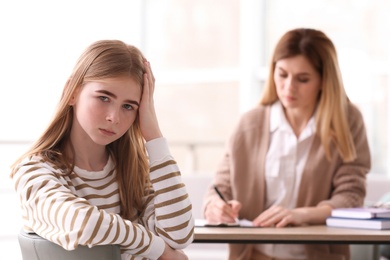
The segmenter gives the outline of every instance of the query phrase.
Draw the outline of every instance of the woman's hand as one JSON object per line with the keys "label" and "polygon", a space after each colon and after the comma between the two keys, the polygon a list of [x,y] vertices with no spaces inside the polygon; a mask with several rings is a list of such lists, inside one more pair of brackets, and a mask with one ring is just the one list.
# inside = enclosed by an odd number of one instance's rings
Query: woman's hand
{"label": "woman's hand", "polygon": [[280,206],[273,206],[261,213],[258,217],[253,220],[253,225],[255,226],[268,227],[284,227],[290,225],[301,225],[302,223],[303,216],[299,212],[295,212],[292,210],[290,210]]}
{"label": "woman's hand", "polygon": [[163,253],[158,259],[159,260],[173,260],[171,259],[180,260],[187,260],[189,259],[182,250],[177,250],[173,249],[167,244],[165,244],[165,249]]}
{"label": "woman's hand", "polygon": [[283,207],[279,206],[272,206],[268,209],[261,213],[257,218],[253,220],[253,225],[263,227],[284,227],[292,225],[293,226],[298,226],[308,224],[323,224],[328,216],[330,216],[332,208],[328,205],[322,205],[324,206],[312,207],[306,207],[291,209],[287,209]]}
{"label": "woman's hand", "polygon": [[206,220],[210,223],[232,223],[236,222],[236,220],[239,214],[239,212],[241,208],[241,203],[235,200],[232,200],[227,203],[221,199],[217,198],[213,200],[206,206],[205,212],[205,216]]}
{"label": "woman's hand", "polygon": [[155,86],[155,79],[151,69],[150,64],[147,60],[144,60],[145,71],[144,76],[144,84],[142,96],[139,111],[140,128],[144,138],[147,141],[157,138],[162,137],[162,134],[160,130],[154,105],[154,100],[153,98]]}

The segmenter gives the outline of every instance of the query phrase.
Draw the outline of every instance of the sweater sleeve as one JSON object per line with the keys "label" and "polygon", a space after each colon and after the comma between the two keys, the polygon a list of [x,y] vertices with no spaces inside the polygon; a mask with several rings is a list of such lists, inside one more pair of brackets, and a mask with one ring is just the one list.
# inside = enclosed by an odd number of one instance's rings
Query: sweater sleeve
{"label": "sweater sleeve", "polygon": [[167,143],[165,138],[159,138],[148,142],[146,146],[149,156],[151,170],[150,175],[152,186],[148,196],[146,196],[147,206],[141,216],[141,220],[148,229],[152,230],[174,249],[182,249],[189,245],[193,241],[194,223],[192,212],[192,205],[184,183],[183,183],[179,169],[176,163],[170,154]]}

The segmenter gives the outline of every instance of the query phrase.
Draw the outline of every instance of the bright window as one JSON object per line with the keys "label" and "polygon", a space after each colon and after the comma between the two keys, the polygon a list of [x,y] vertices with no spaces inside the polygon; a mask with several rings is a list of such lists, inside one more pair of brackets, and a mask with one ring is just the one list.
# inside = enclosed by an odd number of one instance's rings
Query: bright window
{"label": "bright window", "polygon": [[[222,155],[224,144],[242,112],[256,105],[266,73],[269,58],[275,43],[286,30],[296,27],[311,27],[323,30],[331,37],[337,48],[348,95],[361,109],[365,117],[373,159],[372,172],[385,175],[390,167],[388,157],[390,110],[388,105],[390,81],[390,36],[389,19],[390,3],[386,1],[332,1],[322,0],[313,2],[306,0],[290,1],[276,0],[268,1],[246,0],[202,0],[196,1],[184,0],[116,0],[108,2],[92,0],[55,2],[47,0],[0,2],[0,21],[3,26],[0,54],[0,68],[2,72],[2,88],[6,94],[0,105],[3,122],[0,132],[1,153],[8,156],[2,172],[7,172],[9,163],[26,148],[20,146],[36,139],[50,119],[65,82],[82,50],[95,39],[117,38],[138,46],[151,62],[157,79],[156,104],[162,130],[170,142],[172,151],[179,163],[184,174],[212,174]],[[10,145],[16,145],[13,153],[6,153]]]}

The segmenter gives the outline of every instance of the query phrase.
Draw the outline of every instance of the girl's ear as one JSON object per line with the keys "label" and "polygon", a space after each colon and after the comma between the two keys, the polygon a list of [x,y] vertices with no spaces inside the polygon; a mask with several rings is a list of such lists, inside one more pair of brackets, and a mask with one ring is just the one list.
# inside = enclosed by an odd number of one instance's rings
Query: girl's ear
{"label": "girl's ear", "polygon": [[[73,106],[75,104],[78,92],[78,91],[75,90],[72,94],[72,95],[69,100],[68,105]],[[68,89],[70,88],[69,83],[70,85],[71,78],[69,78],[66,83],[65,88],[65,93],[71,90]]]}
{"label": "girl's ear", "polygon": [[68,103],[68,105],[73,106],[75,103],[76,98],[75,94],[73,94],[70,99]]}

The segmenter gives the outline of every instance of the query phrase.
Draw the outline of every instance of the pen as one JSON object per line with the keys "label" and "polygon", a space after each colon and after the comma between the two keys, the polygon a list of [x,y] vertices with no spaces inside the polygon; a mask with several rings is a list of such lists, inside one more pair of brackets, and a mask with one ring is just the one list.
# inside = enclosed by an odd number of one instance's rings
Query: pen
{"label": "pen", "polygon": [[[228,204],[228,202],[224,197],[217,187],[217,186],[214,185],[214,187],[213,185],[214,189],[220,198],[227,204]],[[235,218],[236,223],[237,222],[239,221],[238,218]]]}
{"label": "pen", "polygon": [[218,189],[217,186],[214,185],[214,189],[218,195],[224,202],[228,204],[227,200],[226,200]]}

